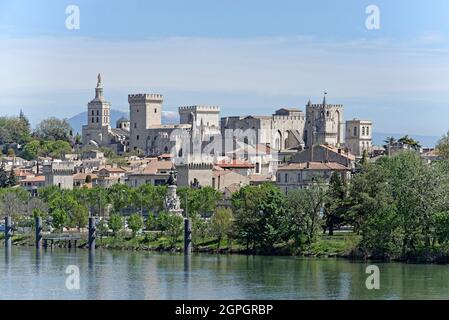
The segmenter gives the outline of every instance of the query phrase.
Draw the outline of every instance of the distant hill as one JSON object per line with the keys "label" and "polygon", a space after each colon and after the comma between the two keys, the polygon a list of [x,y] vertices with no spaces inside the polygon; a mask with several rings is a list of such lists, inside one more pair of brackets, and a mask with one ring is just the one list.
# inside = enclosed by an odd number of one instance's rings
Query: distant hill
{"label": "distant hill", "polygon": [[[81,134],[83,125],[87,124],[87,111],[76,115],[68,119],[69,124],[70,124],[73,130],[74,134],[78,133]],[[162,112],[162,124],[172,124],[179,123],[179,115],[175,112]],[[116,122],[122,117],[125,117],[129,119],[129,113],[117,110],[111,109],[111,127],[115,127]]]}
{"label": "distant hill", "polygon": [[[415,140],[419,141],[420,144],[424,147],[434,147],[438,142],[438,140],[442,137],[436,136],[426,136],[411,134],[407,134]],[[396,139],[398,139],[406,135],[405,133],[387,133],[373,132],[373,144],[376,145],[380,145],[380,146],[385,144],[384,140],[388,137],[393,137]]]}

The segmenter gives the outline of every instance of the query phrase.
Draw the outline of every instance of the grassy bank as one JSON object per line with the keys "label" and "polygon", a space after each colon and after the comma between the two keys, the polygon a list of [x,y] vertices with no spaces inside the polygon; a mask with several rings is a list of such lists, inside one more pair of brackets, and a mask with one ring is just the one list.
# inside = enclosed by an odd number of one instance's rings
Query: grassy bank
{"label": "grassy bank", "polygon": [[[328,257],[349,257],[351,252],[356,248],[361,238],[353,233],[338,233],[332,236],[320,235],[315,243],[300,250],[296,249],[290,244],[283,244],[276,246],[275,250],[264,254],[277,255],[292,255],[305,256]],[[96,243],[97,248],[102,249],[113,249],[117,250],[181,252],[183,247],[183,239],[179,238],[175,243],[170,239],[162,235],[154,236],[145,235],[133,237],[128,234],[120,234],[116,236],[97,238]],[[193,249],[196,252],[231,254],[260,254],[260,252],[247,251],[245,247],[235,241],[230,242],[222,240],[220,244],[214,239],[207,238],[199,242]],[[13,245],[22,246],[34,246],[34,235],[15,235],[13,238]],[[81,240],[77,242],[78,248],[87,248],[87,240]],[[66,247],[68,243],[62,242],[54,242],[55,247]],[[0,235],[0,240],[3,244],[2,235]]]}

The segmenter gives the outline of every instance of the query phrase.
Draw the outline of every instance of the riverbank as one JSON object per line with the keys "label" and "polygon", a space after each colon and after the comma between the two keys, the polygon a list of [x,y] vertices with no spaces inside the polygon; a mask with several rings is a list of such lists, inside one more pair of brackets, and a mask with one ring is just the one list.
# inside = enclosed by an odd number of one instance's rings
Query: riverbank
{"label": "riverbank", "polygon": [[[269,252],[259,252],[250,250],[234,241],[230,243],[222,240],[219,246],[215,239],[205,239],[202,241],[198,241],[198,245],[193,247],[193,252],[204,253],[253,255],[292,256],[323,257],[335,257],[354,258],[353,253],[360,240],[359,236],[352,233],[345,233],[341,232],[332,236],[324,235],[320,235],[317,241],[311,245],[300,251],[291,243],[285,243],[277,246]],[[167,237],[161,236],[157,238],[145,236],[130,237],[130,236],[119,235],[115,237],[113,236],[97,238],[96,245],[97,249],[106,249],[136,251],[173,252],[182,252],[183,244],[182,238],[174,244]],[[34,246],[34,235],[15,235],[12,240],[13,245],[18,246]],[[87,249],[87,240],[79,240],[76,248]],[[63,248],[68,246],[68,243],[55,241],[54,246]],[[0,235],[0,240],[3,246],[3,241]]]}
{"label": "riverbank", "polygon": [[[350,260],[363,260],[387,262],[399,262],[421,264],[449,264],[449,248],[446,250],[428,252],[406,257],[373,256],[368,254],[360,249],[360,244],[361,236],[350,232],[339,232],[331,236],[321,234],[313,244],[300,250],[291,243],[286,243],[277,245],[271,250],[267,252],[256,251],[249,249],[234,241],[230,243],[222,241],[219,246],[215,239],[206,239],[202,241],[198,241],[198,245],[193,247],[193,252],[198,253],[246,255],[271,256],[295,256],[325,258],[344,258]],[[100,250],[135,251],[160,252],[174,252],[181,253],[183,250],[183,242],[181,237],[174,245],[170,239],[162,235],[149,237],[146,235],[132,237],[128,234],[121,234],[117,236],[101,237],[96,240],[96,248]],[[12,244],[16,246],[34,247],[35,244],[34,235],[26,234],[13,235]],[[54,247],[61,248],[68,248],[68,243],[63,241],[54,241]],[[77,248],[82,249],[87,249],[87,240],[83,239],[77,242]],[[0,234],[0,246],[4,246],[3,234]]]}

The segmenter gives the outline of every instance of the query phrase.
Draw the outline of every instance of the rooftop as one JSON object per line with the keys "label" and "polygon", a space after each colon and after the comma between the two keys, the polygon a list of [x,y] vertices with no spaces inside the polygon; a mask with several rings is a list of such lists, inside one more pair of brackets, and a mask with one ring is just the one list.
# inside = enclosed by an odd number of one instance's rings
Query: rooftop
{"label": "rooftop", "polygon": [[301,170],[350,170],[350,168],[336,162],[307,162],[303,163],[290,163],[279,167],[277,171]]}

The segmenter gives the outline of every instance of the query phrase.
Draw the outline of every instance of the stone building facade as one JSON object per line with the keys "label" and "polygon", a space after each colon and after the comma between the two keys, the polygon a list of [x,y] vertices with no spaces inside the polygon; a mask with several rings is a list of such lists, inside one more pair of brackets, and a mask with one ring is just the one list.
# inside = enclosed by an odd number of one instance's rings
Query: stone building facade
{"label": "stone building facade", "polygon": [[45,187],[52,186],[56,186],[61,189],[73,189],[73,176],[75,172],[74,163],[72,162],[53,162],[43,166],[43,174],[45,177]]}
{"label": "stone building facade", "polygon": [[226,130],[233,130],[235,135],[236,130],[240,130],[243,137],[250,145],[264,144],[270,146],[273,150],[278,151],[287,149],[300,147],[304,145],[303,136],[305,121],[305,117],[304,112],[298,109],[290,109],[284,108],[277,110],[272,116],[239,116],[225,117],[221,119],[221,135],[226,138]]}
{"label": "stone building facade", "polygon": [[372,121],[366,120],[362,120],[355,119],[346,121],[345,145],[349,150],[353,154],[357,157],[362,157],[364,151],[371,152],[372,148]]}
{"label": "stone building facade", "polygon": [[178,186],[200,186],[204,187],[208,186],[212,186],[213,170],[213,165],[210,163],[190,163],[188,164],[182,164],[177,166],[178,177],[177,178]]}

